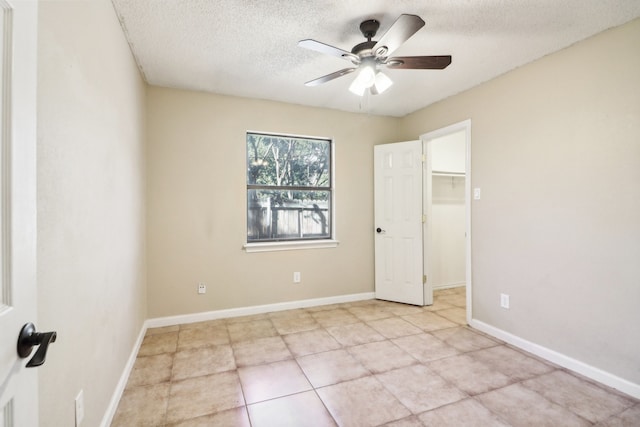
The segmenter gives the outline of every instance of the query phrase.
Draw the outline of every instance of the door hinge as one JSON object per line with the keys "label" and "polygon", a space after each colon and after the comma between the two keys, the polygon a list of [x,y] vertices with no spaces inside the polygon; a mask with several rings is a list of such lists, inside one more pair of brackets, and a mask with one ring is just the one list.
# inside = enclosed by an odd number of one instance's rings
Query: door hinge
{"label": "door hinge", "polygon": [[427,219],[426,215],[423,214],[422,217],[422,223],[426,223],[426,219]]}
{"label": "door hinge", "polygon": [[427,282],[427,275],[423,275],[423,284],[426,284]]}
{"label": "door hinge", "polygon": [[421,160],[423,163],[426,162],[426,154],[422,154],[421,156]]}

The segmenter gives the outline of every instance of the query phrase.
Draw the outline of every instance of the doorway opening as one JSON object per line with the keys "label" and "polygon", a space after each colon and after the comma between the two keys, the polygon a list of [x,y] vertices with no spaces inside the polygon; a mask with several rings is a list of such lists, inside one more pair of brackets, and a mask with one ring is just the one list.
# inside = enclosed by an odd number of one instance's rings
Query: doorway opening
{"label": "doorway opening", "polygon": [[471,121],[467,120],[421,135],[423,150],[426,159],[423,189],[423,211],[427,218],[423,232],[424,258],[423,262],[425,274],[429,279],[434,291],[465,286],[466,300],[466,317],[468,325],[472,317],[471,243]]}

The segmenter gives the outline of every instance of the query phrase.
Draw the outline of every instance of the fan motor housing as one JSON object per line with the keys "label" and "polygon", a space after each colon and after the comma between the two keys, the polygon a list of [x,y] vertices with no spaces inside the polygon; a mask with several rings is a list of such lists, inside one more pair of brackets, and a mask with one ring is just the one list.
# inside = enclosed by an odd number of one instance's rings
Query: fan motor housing
{"label": "fan motor housing", "polygon": [[360,43],[353,47],[352,52],[351,50],[352,53],[362,57],[363,56],[369,56],[367,55],[372,53],[371,52],[367,52],[365,51],[370,51],[374,47],[377,42],[372,40],[371,40],[364,42]]}

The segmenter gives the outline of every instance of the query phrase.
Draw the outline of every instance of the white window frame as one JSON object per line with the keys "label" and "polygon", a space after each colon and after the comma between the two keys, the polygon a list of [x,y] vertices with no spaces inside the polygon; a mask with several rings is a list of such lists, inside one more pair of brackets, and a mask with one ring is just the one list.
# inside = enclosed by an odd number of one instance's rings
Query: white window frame
{"label": "white window frame", "polygon": [[[245,151],[246,149],[246,135],[250,133],[297,138],[320,139],[330,140],[330,148],[331,196],[330,208],[331,212],[330,231],[331,238],[327,239],[294,240],[288,241],[254,242],[246,242],[247,230],[247,214],[248,210],[247,201],[247,197],[244,198],[245,202],[244,209],[245,219],[244,223],[245,227],[244,233],[245,237],[245,242],[243,248],[247,253],[280,251],[310,249],[317,249],[334,248],[339,245],[336,235],[336,195],[337,187],[335,169],[335,139],[331,137],[324,137],[294,134],[268,132],[247,130],[245,133]],[[244,170],[247,167],[245,154],[244,159]]]}

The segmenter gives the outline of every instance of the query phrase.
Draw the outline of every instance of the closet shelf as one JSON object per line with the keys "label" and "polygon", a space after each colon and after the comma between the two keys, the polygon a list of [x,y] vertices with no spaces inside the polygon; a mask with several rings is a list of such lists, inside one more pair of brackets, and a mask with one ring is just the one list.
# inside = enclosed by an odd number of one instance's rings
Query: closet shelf
{"label": "closet shelf", "polygon": [[438,171],[434,171],[436,170],[432,171],[432,175],[437,176],[444,176],[461,177],[465,177],[466,174],[463,172],[454,172]]}

